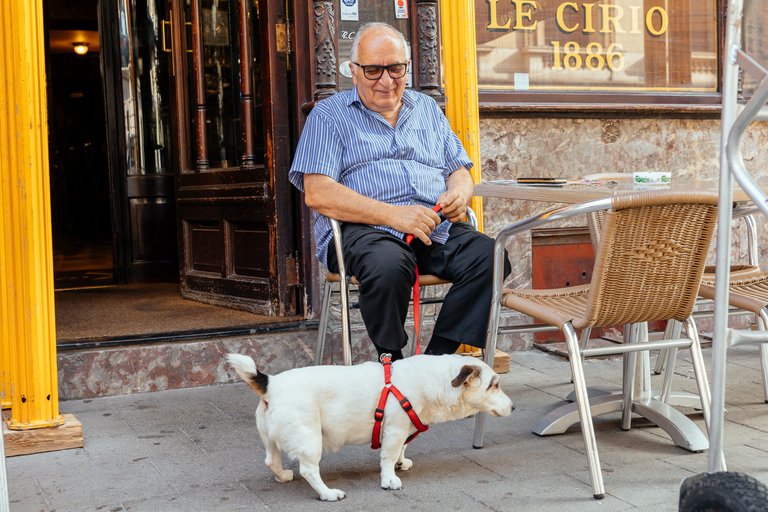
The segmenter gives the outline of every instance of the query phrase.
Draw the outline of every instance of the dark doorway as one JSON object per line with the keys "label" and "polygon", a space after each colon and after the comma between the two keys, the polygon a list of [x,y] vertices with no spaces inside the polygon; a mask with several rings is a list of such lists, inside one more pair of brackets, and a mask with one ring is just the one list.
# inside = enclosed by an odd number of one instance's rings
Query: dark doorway
{"label": "dark doorway", "polygon": [[[172,85],[174,70],[188,55],[171,41],[192,26],[173,17],[170,0],[43,0],[46,21],[48,105],[57,343],[59,350],[116,344],[155,343],[228,334],[290,328],[291,321],[303,321],[297,310],[296,254],[292,246],[291,202],[286,200],[288,140],[286,129],[287,87],[279,81],[266,88],[256,79],[250,99],[252,117],[238,116],[239,124],[247,127],[252,139],[239,150],[254,156],[246,161],[232,160],[231,175],[257,174],[270,192],[256,198],[269,203],[269,210],[257,210],[271,229],[252,229],[250,200],[228,209],[226,237],[236,249],[230,265],[241,286],[233,292],[225,289],[223,295],[252,294],[269,285],[271,306],[263,311],[240,307],[236,301],[204,300],[202,304],[181,298],[177,213],[179,201],[173,179],[178,178],[179,152],[192,147],[179,135],[179,112],[175,109]],[[239,39],[214,40],[215,54],[227,56],[239,47]],[[233,89],[233,100],[244,95],[232,77],[222,75],[221,87]],[[259,46],[265,37],[254,41],[255,64],[274,54]],[[261,109],[262,90],[277,98],[280,108]],[[249,0],[261,34],[266,32],[267,18],[259,19],[256,5]],[[281,128],[272,130],[271,153],[265,151],[265,126]],[[205,6],[207,12],[220,3],[220,11],[234,12],[225,0]],[[219,137],[227,143],[241,144],[235,132]],[[285,60],[280,71],[263,75],[285,81]],[[188,179],[223,176],[227,172],[205,172]],[[225,180],[213,184],[213,189],[228,190],[234,186]],[[88,43],[83,55],[74,53],[75,42]],[[194,205],[198,198],[182,198],[183,205]],[[187,253],[191,262],[199,264],[198,254]],[[236,68],[222,56],[218,64]],[[281,236],[247,236],[264,232]],[[261,11],[275,18],[272,8]],[[269,253],[268,263],[260,262]],[[274,0],[268,4],[282,6]]]}
{"label": "dark doorway", "polygon": [[[49,112],[49,146],[55,289],[66,289],[110,285],[114,283],[113,260],[113,245],[104,101],[101,83],[96,0],[78,2],[76,7],[69,2],[46,1],[48,51],[47,56],[47,84]],[[82,43],[85,54],[76,53],[75,43]]]}

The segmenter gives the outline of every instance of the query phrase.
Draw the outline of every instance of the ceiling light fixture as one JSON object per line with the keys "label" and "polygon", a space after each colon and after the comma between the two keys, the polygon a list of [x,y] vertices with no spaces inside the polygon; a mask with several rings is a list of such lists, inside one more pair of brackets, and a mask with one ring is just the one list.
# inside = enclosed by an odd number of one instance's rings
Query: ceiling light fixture
{"label": "ceiling light fixture", "polygon": [[83,42],[74,42],[76,43],[72,43],[74,47],[74,51],[79,55],[84,55],[88,52],[89,48],[89,43]]}

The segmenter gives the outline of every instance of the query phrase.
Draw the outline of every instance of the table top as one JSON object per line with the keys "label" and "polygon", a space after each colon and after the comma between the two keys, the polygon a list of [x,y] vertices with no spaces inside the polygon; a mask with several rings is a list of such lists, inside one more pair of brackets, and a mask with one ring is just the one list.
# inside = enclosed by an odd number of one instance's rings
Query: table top
{"label": "table top", "polygon": [[[519,185],[511,181],[503,183],[493,182],[476,184],[474,188],[474,195],[480,197],[489,197],[558,203],[574,204],[599,199],[607,198],[639,191],[671,189],[683,190],[688,189],[718,191],[718,180],[702,180],[690,181],[673,179],[672,183],[659,185],[635,185],[630,182],[618,181],[612,181],[604,183],[594,183],[572,182],[558,186],[526,185]],[[745,202],[750,200],[746,193],[739,188],[734,188],[733,196],[734,202]]]}

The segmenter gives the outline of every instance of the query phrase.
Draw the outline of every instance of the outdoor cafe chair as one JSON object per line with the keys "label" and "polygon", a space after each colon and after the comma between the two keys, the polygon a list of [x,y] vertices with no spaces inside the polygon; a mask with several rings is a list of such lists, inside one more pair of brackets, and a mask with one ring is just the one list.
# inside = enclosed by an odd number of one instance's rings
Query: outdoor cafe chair
{"label": "outdoor cafe chair", "polygon": [[[731,307],[755,314],[757,329],[761,331],[768,331],[768,272],[752,273],[745,276],[734,275],[730,277],[728,289],[728,302]],[[760,358],[763,380],[764,400],[768,404],[768,344],[760,343]],[[699,290],[699,295],[710,300],[714,300],[715,294],[715,284],[714,275],[712,278],[703,280]]]}
{"label": "outdoor cafe chair", "polygon": [[[660,425],[664,416],[675,410],[657,400],[634,401],[636,352],[666,348],[689,347],[706,424],[708,429],[710,393],[699,341],[692,315],[716,221],[717,193],[670,190],[636,192],[555,209],[507,226],[498,235],[495,242],[494,285],[486,358],[491,364],[498,336],[505,328],[499,326],[501,306],[513,309],[560,329],[565,335],[576,401],[577,419],[581,424],[594,498],[604,498],[604,489],[582,359],[586,355],[625,354],[622,403],[622,429],[630,429],[632,412],[638,412]],[[511,236],[553,221],[600,210],[604,210],[591,284],[566,288],[545,290],[503,289],[502,267],[505,244]],[[611,347],[581,349],[575,330],[624,324],[628,343]],[[639,325],[646,322],[671,319],[686,323],[687,338],[657,341],[638,340]],[[476,420],[474,446],[481,447],[485,417],[481,413]],[[533,431],[542,434],[555,418],[552,413],[539,420]]]}
{"label": "outdoor cafe chair", "polygon": [[[766,330],[768,326],[765,308],[768,306],[768,274],[761,272],[758,265],[757,226],[753,215],[757,210],[756,206],[734,208],[732,219],[744,219],[747,229],[748,260],[746,264],[731,264],[729,275],[729,300],[729,316],[755,315],[758,330]],[[674,363],[676,356],[676,349],[660,351],[655,368],[655,374],[661,374],[664,370],[665,380],[661,395],[663,402],[698,407],[698,404],[685,399],[681,400],[670,399],[669,389],[674,371]],[[698,309],[694,314],[694,318],[712,317],[713,311],[702,307],[714,303],[715,265],[705,267],[699,292]],[[764,399],[768,404],[768,345],[760,344],[761,367],[763,376]],[[666,338],[670,332],[679,332],[680,324],[670,327],[678,330],[665,333]]]}
{"label": "outdoor cafe chair", "polygon": [[[330,315],[330,306],[333,295],[340,295],[341,309],[343,359],[345,365],[352,365],[351,350],[351,334],[350,311],[360,307],[356,301],[350,302],[350,285],[357,286],[359,283],[355,276],[347,274],[343,258],[342,243],[340,223],[334,219],[329,219],[333,230],[334,246],[336,251],[339,268],[339,273],[326,272],[325,283],[316,345],[315,364],[321,364],[323,356]],[[443,296],[424,297],[423,292],[425,287],[433,287],[439,285],[450,284],[450,281],[442,279],[433,274],[418,275],[420,290],[418,319],[415,323],[415,333],[422,333],[424,307],[431,304],[442,304]],[[467,220],[473,229],[477,230],[477,218],[473,210],[467,206]],[[409,356],[416,352],[416,345],[420,341],[415,339],[410,344]]]}

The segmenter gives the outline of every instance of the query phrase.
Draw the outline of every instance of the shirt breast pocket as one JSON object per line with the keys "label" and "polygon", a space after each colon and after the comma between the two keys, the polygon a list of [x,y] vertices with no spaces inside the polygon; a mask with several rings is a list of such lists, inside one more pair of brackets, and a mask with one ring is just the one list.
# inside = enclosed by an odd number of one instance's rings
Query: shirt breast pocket
{"label": "shirt breast pocket", "polygon": [[444,149],[435,130],[425,129],[413,129],[410,138],[414,151],[414,159],[426,165],[433,167],[442,167],[444,159]]}

